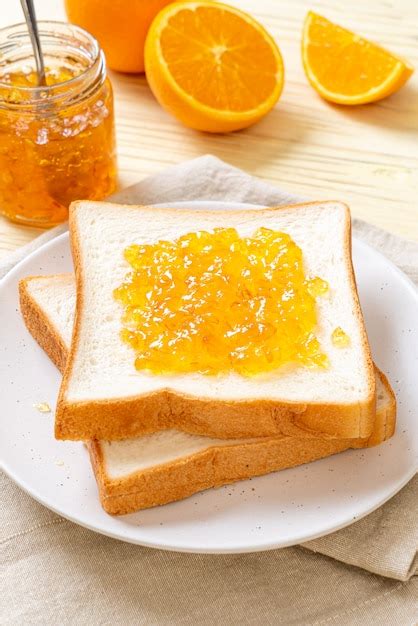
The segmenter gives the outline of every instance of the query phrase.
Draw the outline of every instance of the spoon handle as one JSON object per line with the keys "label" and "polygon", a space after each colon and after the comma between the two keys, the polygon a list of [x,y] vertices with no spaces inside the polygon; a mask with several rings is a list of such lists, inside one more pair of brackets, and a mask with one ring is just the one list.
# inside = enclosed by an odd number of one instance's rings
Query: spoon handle
{"label": "spoon handle", "polygon": [[43,57],[39,34],[38,30],[35,10],[33,0],[21,0],[21,4],[24,14],[29,33],[34,54],[38,81],[38,86],[46,86],[45,70]]}

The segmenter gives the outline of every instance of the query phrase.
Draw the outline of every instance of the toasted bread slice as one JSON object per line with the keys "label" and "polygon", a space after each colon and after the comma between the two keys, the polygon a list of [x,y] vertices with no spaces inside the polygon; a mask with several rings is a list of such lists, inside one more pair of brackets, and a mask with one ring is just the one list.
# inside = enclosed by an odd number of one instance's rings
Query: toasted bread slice
{"label": "toasted bread slice", "polygon": [[[375,413],[375,387],[372,361],[356,289],[351,259],[350,215],[347,206],[337,202],[312,203],[275,209],[235,211],[214,211],[179,209],[161,209],[82,201],[73,204],[70,213],[71,243],[75,265],[77,286],[77,305],[73,340],[59,398],[56,417],[56,437],[62,439],[104,438],[112,440],[150,433],[166,428],[176,428],[193,433],[223,438],[266,436],[284,433],[286,424],[293,424],[335,437],[368,437],[372,431]],[[233,373],[215,376],[198,374],[156,375],[135,369],[133,350],[120,339],[122,310],[112,291],[121,284],[130,268],[122,252],[132,243],[151,243],[161,239],[174,239],[188,232],[211,230],[219,226],[236,228],[241,236],[250,236],[260,226],[288,233],[303,251],[306,276],[321,276],[330,286],[329,297],[317,300],[318,322],[316,334],[331,364],[327,369],[289,368],[269,375],[246,377]],[[350,337],[350,346],[344,349],[336,348],[331,339],[332,331],[340,325]]]}
{"label": "toasted bread slice", "polygon": [[266,474],[310,462],[353,448],[370,447],[381,443],[393,435],[396,421],[396,399],[385,376],[376,368],[377,397],[375,426],[369,439],[325,439],[296,436],[281,436],[243,440],[213,439],[173,430],[169,430],[136,438],[110,442],[100,441],[90,441],[88,446],[103,508],[110,514],[123,514],[179,500],[203,490]]}
{"label": "toasted bread slice", "polygon": [[[184,498],[198,491],[312,461],[354,447],[366,447],[378,444],[392,436],[396,419],[396,401],[392,390],[385,376],[376,368],[377,407],[374,428],[369,439],[323,439],[316,437],[307,438],[306,433],[249,440],[225,440],[199,436],[173,430],[169,430],[128,440],[109,442],[92,440],[88,445],[103,507],[110,514],[122,514]],[[70,273],[52,276],[36,276],[23,279],[20,284],[21,311],[28,329],[58,368],[63,371],[70,345],[76,297],[74,278]]]}

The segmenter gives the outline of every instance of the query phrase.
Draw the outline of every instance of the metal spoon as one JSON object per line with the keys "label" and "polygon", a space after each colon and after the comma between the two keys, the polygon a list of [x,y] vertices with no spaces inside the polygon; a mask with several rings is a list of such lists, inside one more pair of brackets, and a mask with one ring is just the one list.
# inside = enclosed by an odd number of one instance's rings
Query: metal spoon
{"label": "metal spoon", "polygon": [[35,10],[33,0],[21,0],[21,4],[24,14],[30,37],[35,59],[38,86],[46,86],[45,67],[37,24]]}

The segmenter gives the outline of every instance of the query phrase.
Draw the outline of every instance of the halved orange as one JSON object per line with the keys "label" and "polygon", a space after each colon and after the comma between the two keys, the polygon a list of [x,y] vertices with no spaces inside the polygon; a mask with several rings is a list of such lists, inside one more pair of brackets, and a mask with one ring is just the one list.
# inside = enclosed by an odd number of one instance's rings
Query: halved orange
{"label": "halved orange", "polygon": [[309,11],[304,24],[302,43],[302,58],[305,72],[311,84],[323,98],[336,103],[350,105],[363,104],[379,100],[395,92],[406,82],[413,72],[413,68],[404,60],[381,47],[331,22],[319,15]]}
{"label": "halved orange", "polygon": [[150,87],[161,105],[187,126],[209,132],[225,132],[241,129],[256,122],[272,109],[281,94],[284,77],[284,69],[280,52],[274,40],[258,22],[242,11],[217,2],[205,1],[184,1],[170,4],[157,15],[149,30],[145,47],[145,70]]}

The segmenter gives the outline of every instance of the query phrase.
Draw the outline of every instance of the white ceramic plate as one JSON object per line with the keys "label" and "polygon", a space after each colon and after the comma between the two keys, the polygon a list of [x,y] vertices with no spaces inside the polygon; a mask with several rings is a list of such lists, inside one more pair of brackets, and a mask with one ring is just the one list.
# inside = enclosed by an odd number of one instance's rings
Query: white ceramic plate
{"label": "white ceramic plate", "polygon": [[[353,254],[361,301],[375,361],[389,377],[398,399],[398,423],[396,435],[388,442],[376,448],[347,452],[303,466],[198,494],[183,501],[121,517],[111,517],[102,510],[87,453],[81,443],[56,441],[53,436],[53,413],[60,381],[59,373],[26,330],[19,313],[17,283],[20,278],[32,274],[49,274],[73,270],[67,233],[48,243],[21,262],[2,282],[0,289],[0,386],[1,390],[0,455],[5,470],[13,480],[38,501],[66,518],[103,534],[129,542],[171,550],[211,553],[258,551],[297,544],[337,530],[368,514],[394,495],[415,473],[418,463],[418,294],[412,283],[383,256],[360,241],[354,241]],[[225,203],[205,202],[181,204],[190,207],[225,208]],[[42,402],[50,403],[52,413],[40,413],[33,405]],[[230,209],[254,208],[249,205],[229,204]]]}

